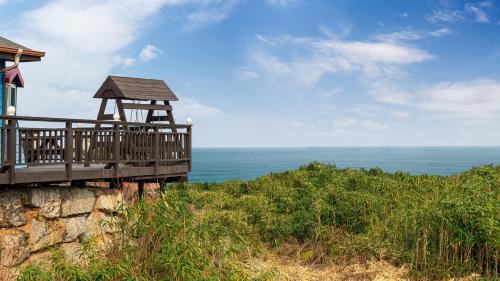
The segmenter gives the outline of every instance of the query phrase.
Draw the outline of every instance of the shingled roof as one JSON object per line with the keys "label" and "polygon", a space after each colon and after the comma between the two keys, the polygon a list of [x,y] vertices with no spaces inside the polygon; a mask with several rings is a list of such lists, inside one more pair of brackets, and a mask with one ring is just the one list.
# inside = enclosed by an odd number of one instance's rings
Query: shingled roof
{"label": "shingled roof", "polygon": [[21,62],[34,61],[38,61],[45,56],[44,52],[35,51],[28,48],[3,37],[0,36],[0,59],[11,61],[13,61],[18,49],[22,49],[23,53],[20,59]]}
{"label": "shingled roof", "polygon": [[154,100],[175,101],[179,100],[176,96],[166,84],[163,80],[125,77],[115,76],[109,76],[107,78],[98,90],[93,98],[129,99],[127,100]]}
{"label": "shingled roof", "polygon": [[28,50],[30,49],[24,46],[9,40],[6,38],[0,36],[0,47],[12,48],[17,49],[21,49]]}

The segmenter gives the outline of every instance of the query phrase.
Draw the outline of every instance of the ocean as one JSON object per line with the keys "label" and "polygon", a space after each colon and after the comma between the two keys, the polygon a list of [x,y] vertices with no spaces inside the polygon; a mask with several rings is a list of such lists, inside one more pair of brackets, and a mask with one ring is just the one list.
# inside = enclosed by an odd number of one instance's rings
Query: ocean
{"label": "ocean", "polygon": [[269,173],[295,169],[302,165],[315,161],[336,165],[341,168],[368,168],[379,167],[388,172],[404,171],[413,174],[448,175],[460,173],[475,166],[490,164],[500,164],[500,147],[320,147],[316,148],[193,148],[193,170],[189,177],[190,182],[217,182],[234,179],[252,179]]}

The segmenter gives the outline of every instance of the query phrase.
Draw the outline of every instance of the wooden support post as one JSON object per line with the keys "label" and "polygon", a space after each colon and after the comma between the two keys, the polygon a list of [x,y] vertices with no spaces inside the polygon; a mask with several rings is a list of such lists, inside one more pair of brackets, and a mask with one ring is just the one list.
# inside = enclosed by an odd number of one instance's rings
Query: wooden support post
{"label": "wooden support post", "polygon": [[64,150],[64,157],[66,173],[67,180],[70,181],[72,180],[72,174],[73,152],[73,133],[72,122],[66,122],[66,132]]}
{"label": "wooden support post", "polygon": [[118,123],[117,125],[114,125],[114,129],[113,148],[113,154],[114,168],[113,166],[114,174],[114,178],[118,178],[118,170],[120,159],[120,131]]}
{"label": "wooden support post", "polygon": [[9,183],[12,185],[16,183],[15,173],[16,161],[16,130],[15,121],[13,120],[8,120],[8,126],[7,124],[8,129],[7,138],[7,161],[9,165]]}
{"label": "wooden support post", "polygon": [[145,182],[143,181],[139,181],[138,184],[138,193],[139,199],[143,199],[144,197],[144,192]]}
{"label": "wooden support post", "polygon": [[187,127],[186,142],[186,147],[185,147],[187,154],[186,152],[186,156],[189,160],[188,161],[188,169],[190,173],[192,170],[192,127],[190,126]]}

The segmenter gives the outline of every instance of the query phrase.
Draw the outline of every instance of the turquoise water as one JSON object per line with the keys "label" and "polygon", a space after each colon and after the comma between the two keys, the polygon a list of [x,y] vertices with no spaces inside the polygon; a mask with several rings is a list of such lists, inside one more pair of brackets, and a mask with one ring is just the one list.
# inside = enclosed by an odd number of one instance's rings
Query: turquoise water
{"label": "turquoise water", "polygon": [[447,175],[459,173],[475,166],[490,164],[500,164],[500,147],[381,147],[347,148],[334,147],[330,148],[193,148],[193,171],[188,179],[193,182],[204,182],[221,181],[229,179],[252,179],[271,172],[283,171],[296,168],[301,165],[316,161],[332,164],[342,167],[365,168],[379,167],[388,172],[405,171],[414,174],[420,174]]}

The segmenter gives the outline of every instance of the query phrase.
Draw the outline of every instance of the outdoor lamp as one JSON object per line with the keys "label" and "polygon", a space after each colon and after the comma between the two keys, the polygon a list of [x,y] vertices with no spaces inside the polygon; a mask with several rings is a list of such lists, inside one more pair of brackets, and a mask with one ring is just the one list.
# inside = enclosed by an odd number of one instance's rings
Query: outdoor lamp
{"label": "outdoor lamp", "polygon": [[192,125],[193,123],[191,118],[187,118],[186,121],[187,125]]}
{"label": "outdoor lamp", "polygon": [[7,109],[7,115],[12,116],[14,116],[16,111],[16,108],[13,106],[8,106]]}
{"label": "outdoor lamp", "polygon": [[113,120],[117,122],[120,121],[120,114],[118,113],[114,113],[113,116]]}

